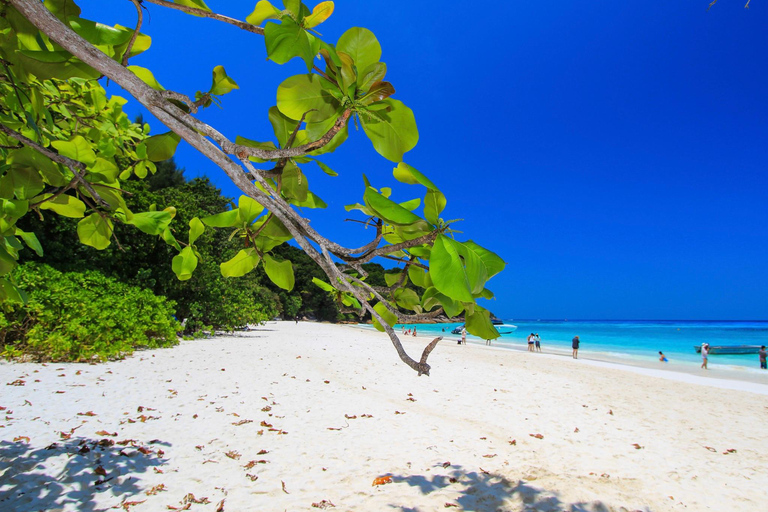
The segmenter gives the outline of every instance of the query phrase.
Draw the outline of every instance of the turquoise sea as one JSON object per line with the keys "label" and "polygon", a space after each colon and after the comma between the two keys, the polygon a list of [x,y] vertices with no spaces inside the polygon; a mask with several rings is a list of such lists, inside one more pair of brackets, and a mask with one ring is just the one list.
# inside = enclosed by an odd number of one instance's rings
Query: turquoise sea
{"label": "turquoise sea", "polygon": [[[693,347],[707,341],[711,345],[739,344],[758,345],[768,345],[768,321],[682,321],[628,320],[522,320],[504,319],[504,323],[518,326],[516,330],[493,341],[493,346],[523,349],[527,346],[526,337],[531,333],[538,333],[541,339],[542,350],[553,349],[570,353],[572,337],[579,335],[581,342],[580,357],[600,359],[606,357],[629,363],[645,364],[658,361],[658,351],[663,351],[670,362],[700,366],[701,358]],[[710,366],[719,365],[759,369],[758,355],[710,355]],[[420,336],[443,335],[446,339],[457,340],[460,336],[451,334],[451,330],[461,323],[421,324],[415,326]],[[486,343],[481,339],[468,336],[469,342]],[[395,329],[399,334],[404,326],[398,325]],[[413,327],[411,323],[406,329]]]}

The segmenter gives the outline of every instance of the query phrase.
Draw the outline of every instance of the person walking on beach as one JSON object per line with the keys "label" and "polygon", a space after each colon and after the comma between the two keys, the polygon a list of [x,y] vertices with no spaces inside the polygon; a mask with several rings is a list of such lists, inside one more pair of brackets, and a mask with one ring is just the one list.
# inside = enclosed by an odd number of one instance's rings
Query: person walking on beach
{"label": "person walking on beach", "polygon": [[762,369],[768,369],[766,347],[763,345],[758,353],[759,357],[760,367]]}
{"label": "person walking on beach", "polygon": [[466,336],[467,332],[465,327],[462,327],[461,332],[461,337],[460,344],[466,345]]}
{"label": "person walking on beach", "polygon": [[534,351],[534,341],[535,337],[533,332],[527,338],[527,343],[529,353]]}
{"label": "person walking on beach", "polygon": [[538,333],[536,333],[534,338],[536,351],[541,353],[540,337]]}
{"label": "person walking on beach", "polygon": [[578,335],[572,339],[572,347],[573,351],[572,355],[574,359],[577,359],[578,351],[580,343],[580,340]]}
{"label": "person walking on beach", "polygon": [[709,345],[707,343],[703,343],[701,347],[702,363],[701,368],[706,369],[707,369]]}
{"label": "person walking on beach", "polygon": [[666,356],[664,355],[662,351],[659,351],[659,355],[660,355],[659,361],[664,362],[668,362],[668,360]]}

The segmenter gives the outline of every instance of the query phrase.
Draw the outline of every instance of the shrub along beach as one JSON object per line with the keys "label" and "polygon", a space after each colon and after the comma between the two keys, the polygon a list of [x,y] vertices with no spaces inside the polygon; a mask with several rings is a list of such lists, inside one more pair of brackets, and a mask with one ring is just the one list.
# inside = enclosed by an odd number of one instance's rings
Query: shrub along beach
{"label": "shrub along beach", "polygon": [[[127,359],[98,365],[1,363],[0,509],[17,511],[126,509],[136,511],[183,509],[189,503],[191,510],[313,510],[335,505],[335,510],[477,510],[594,511],[761,510],[768,499],[768,460],[764,451],[768,385],[665,372],[663,378],[648,371],[566,357],[443,342],[433,351],[431,377],[419,377],[396,358],[387,335],[355,327],[303,322],[271,322],[255,330],[211,339],[182,341],[178,347],[137,352]],[[432,338],[407,337],[406,349],[418,353]]]}

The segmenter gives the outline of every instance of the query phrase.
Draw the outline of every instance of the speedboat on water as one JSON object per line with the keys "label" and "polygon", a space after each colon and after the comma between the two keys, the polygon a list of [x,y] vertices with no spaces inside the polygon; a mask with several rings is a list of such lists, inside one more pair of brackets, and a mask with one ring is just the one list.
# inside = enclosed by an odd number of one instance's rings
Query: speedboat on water
{"label": "speedboat on water", "polygon": [[[492,319],[491,321],[493,325],[501,335],[510,334],[517,329],[517,325],[508,324],[504,324],[502,320],[498,319]],[[450,332],[453,334],[461,334],[462,329],[465,327],[465,324],[461,324],[455,328]]]}
{"label": "speedboat on water", "polygon": [[[731,355],[736,354],[757,354],[760,350],[761,346],[755,345],[710,345],[708,351],[709,355],[727,354]],[[701,345],[695,345],[694,349],[697,353],[701,352]]]}

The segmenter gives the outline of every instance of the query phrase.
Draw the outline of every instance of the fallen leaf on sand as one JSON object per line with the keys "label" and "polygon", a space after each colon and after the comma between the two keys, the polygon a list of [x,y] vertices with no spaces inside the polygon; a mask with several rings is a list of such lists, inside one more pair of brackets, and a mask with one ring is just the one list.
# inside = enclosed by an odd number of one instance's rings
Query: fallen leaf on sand
{"label": "fallen leaf on sand", "polygon": [[459,506],[458,504],[450,503],[451,502],[446,502],[444,505],[445,508],[449,508],[454,507],[458,508]]}
{"label": "fallen leaf on sand", "polygon": [[574,433],[576,433],[580,432],[579,428],[577,426],[574,431]]}
{"label": "fallen leaf on sand", "polygon": [[325,384],[329,384],[331,382],[327,380],[324,381]]}
{"label": "fallen leaf on sand", "polygon": [[96,434],[102,436],[108,436],[115,437],[119,434],[115,433],[111,433],[104,430],[99,430],[101,431],[97,431]]}
{"label": "fallen leaf on sand", "polygon": [[191,503],[187,503],[182,507],[177,507],[169,505],[167,505],[167,509],[177,511],[182,511],[189,510],[191,507]]}
{"label": "fallen leaf on sand", "polygon": [[722,454],[726,454],[737,453],[737,450],[735,449],[728,449]]}
{"label": "fallen leaf on sand", "polygon": [[246,477],[250,479],[253,483],[254,482],[260,478],[256,475],[250,474],[246,474]]}
{"label": "fallen leaf on sand", "polygon": [[265,421],[261,421],[260,426],[268,428],[272,428],[273,426],[273,425],[268,423]]}
{"label": "fallen leaf on sand", "polygon": [[137,505],[145,502],[147,500],[143,500],[141,501],[126,501],[122,503],[121,502],[121,506],[125,511],[129,510],[129,507]]}
{"label": "fallen leaf on sand", "polygon": [[25,441],[28,443],[30,442],[30,438],[27,436],[17,436],[19,437],[15,437],[13,441],[16,442]]}
{"label": "fallen leaf on sand", "polygon": [[345,418],[348,419],[357,419],[357,416],[355,415],[350,415],[352,416],[345,414]]}
{"label": "fallen leaf on sand", "polygon": [[361,418],[373,418],[373,416],[369,414],[363,414],[362,413]]}
{"label": "fallen leaf on sand", "polygon": [[406,414],[405,412],[395,411],[395,414],[398,415],[402,414]]}
{"label": "fallen leaf on sand", "polygon": [[148,495],[155,495],[159,492],[164,491],[166,490],[164,484],[160,484],[153,487],[148,491],[146,491],[147,496]]}
{"label": "fallen leaf on sand", "polygon": [[233,422],[232,425],[236,426],[240,426],[245,424],[253,422],[253,420],[245,419],[237,422]]}
{"label": "fallen leaf on sand", "polygon": [[446,468],[450,466],[452,464],[448,461],[445,462],[440,465],[444,468]]}
{"label": "fallen leaf on sand", "polygon": [[107,473],[103,466],[98,466],[94,471],[94,473],[100,476],[107,476]]}
{"label": "fallen leaf on sand", "polygon": [[282,489],[284,493],[289,494],[290,494],[286,489],[286,485],[284,481],[281,480]]}
{"label": "fallen leaf on sand", "polygon": [[163,470],[160,469],[156,467],[153,468],[153,469],[155,473],[159,474],[163,474]]}
{"label": "fallen leaf on sand", "polygon": [[635,443],[631,445],[636,449],[639,450],[644,448],[645,447],[638,444],[639,443]]}
{"label": "fallen leaf on sand", "polygon": [[327,430],[335,431],[339,431],[343,429],[340,428],[332,427],[328,427]]}
{"label": "fallen leaf on sand", "polygon": [[210,503],[209,499],[207,497],[203,497],[197,500],[193,493],[189,493],[183,498],[182,503],[208,504]]}
{"label": "fallen leaf on sand", "polygon": [[230,458],[236,460],[240,459],[241,458],[241,454],[236,451],[232,450],[233,451],[226,452],[225,455]]}
{"label": "fallen leaf on sand", "polygon": [[509,441],[509,444],[513,446],[516,446],[516,440],[512,439],[514,440]]}
{"label": "fallen leaf on sand", "polygon": [[383,477],[378,477],[373,480],[372,486],[384,485],[387,484],[392,483],[392,477],[390,476],[381,476]]}
{"label": "fallen leaf on sand", "polygon": [[609,415],[613,415],[613,411],[611,410],[609,410],[608,413]]}
{"label": "fallen leaf on sand", "polygon": [[214,512],[224,512],[224,505],[225,499],[223,499],[217,504],[216,511]]}
{"label": "fallen leaf on sand", "polygon": [[91,411],[88,411],[84,413],[78,413],[79,416],[85,416],[92,417],[97,415]]}
{"label": "fallen leaf on sand", "polygon": [[328,508],[335,508],[335,505],[331,502],[327,500],[322,500],[321,502],[313,503],[312,502],[312,507],[315,508],[325,509]]}
{"label": "fallen leaf on sand", "polygon": [[406,400],[414,402],[416,401],[416,399],[412,397],[407,398]]}
{"label": "fallen leaf on sand", "polygon": [[484,469],[480,467],[481,468],[479,468],[482,473],[487,475],[490,474],[487,470],[484,470]]}
{"label": "fallen leaf on sand", "polygon": [[487,454],[482,456],[485,458],[493,458],[497,456],[497,454]]}
{"label": "fallen leaf on sand", "polygon": [[58,390],[60,391],[55,391],[56,394],[64,394],[65,392],[66,391],[62,391]]}
{"label": "fallen leaf on sand", "polygon": [[261,409],[262,412],[267,412],[271,411],[272,407],[268,405]]}
{"label": "fallen leaf on sand", "polygon": [[717,452],[717,450],[715,448],[707,446],[705,446],[706,449],[712,452]]}
{"label": "fallen leaf on sand", "polygon": [[25,381],[21,379],[18,379],[14,381],[6,384],[6,385],[15,386],[23,386],[25,385]]}
{"label": "fallen leaf on sand", "polygon": [[263,450],[261,450],[256,454],[259,455],[263,455],[269,453],[269,451],[267,450],[261,449]]}
{"label": "fallen leaf on sand", "polygon": [[450,477],[449,480],[450,483],[456,483],[458,480],[454,477]]}
{"label": "fallen leaf on sand", "polygon": [[543,439],[544,436],[542,434],[538,433],[536,434],[529,434],[530,437],[533,437],[539,439]]}

